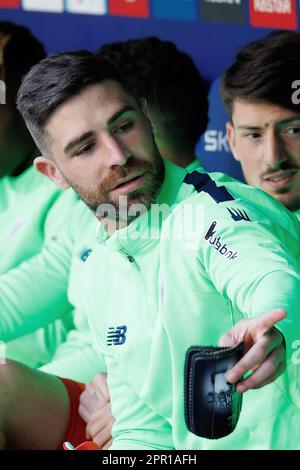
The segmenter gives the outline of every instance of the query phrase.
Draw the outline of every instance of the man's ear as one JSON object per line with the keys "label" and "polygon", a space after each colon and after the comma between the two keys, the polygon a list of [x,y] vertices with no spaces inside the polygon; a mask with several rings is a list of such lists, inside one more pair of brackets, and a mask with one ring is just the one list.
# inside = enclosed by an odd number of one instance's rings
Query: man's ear
{"label": "man's ear", "polygon": [[40,156],[36,158],[35,157],[34,164],[35,169],[41,173],[46,176],[51,180],[59,187],[63,189],[68,189],[70,186],[65,180],[63,176],[52,159],[42,156]]}
{"label": "man's ear", "polygon": [[139,101],[140,106],[142,110],[146,117],[150,120],[149,115],[148,108],[148,104],[146,98],[140,98]]}
{"label": "man's ear", "polygon": [[149,122],[151,126],[152,132],[152,134],[155,140],[157,137],[157,131],[150,117],[149,113],[148,104],[146,98],[141,98],[139,101],[142,111],[146,117]]}
{"label": "man's ear", "polygon": [[235,148],[235,132],[234,127],[231,121],[228,121],[226,124],[226,132],[227,136],[231,151],[235,160],[238,161],[239,161],[239,159],[236,153]]}

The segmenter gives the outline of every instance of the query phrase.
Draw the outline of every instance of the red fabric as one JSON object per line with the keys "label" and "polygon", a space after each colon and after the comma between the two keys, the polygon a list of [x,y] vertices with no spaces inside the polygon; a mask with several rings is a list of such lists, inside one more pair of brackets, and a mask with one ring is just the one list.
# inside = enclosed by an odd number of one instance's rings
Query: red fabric
{"label": "red fabric", "polygon": [[63,450],[63,442],[70,442],[75,448],[86,440],[86,424],[80,416],[78,411],[79,407],[79,400],[81,393],[85,390],[85,385],[68,379],[60,378],[60,379],[64,384],[67,390],[69,396],[70,402],[70,411],[68,427],[67,432],[59,448],[61,450]]}

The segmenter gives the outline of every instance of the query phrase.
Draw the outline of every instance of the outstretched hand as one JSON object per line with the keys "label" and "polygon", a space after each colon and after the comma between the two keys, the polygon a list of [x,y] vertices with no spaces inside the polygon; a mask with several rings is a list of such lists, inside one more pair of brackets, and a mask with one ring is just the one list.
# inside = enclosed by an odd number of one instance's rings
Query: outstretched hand
{"label": "outstretched hand", "polygon": [[[281,309],[276,309],[261,316],[253,319],[242,320],[237,323],[233,328],[220,338],[219,345],[224,347],[228,346],[232,346],[243,341],[244,345],[244,355],[240,361],[227,373],[227,380],[231,383],[235,383],[241,380],[237,385],[236,390],[241,393],[251,389],[255,389],[260,388],[276,380],[284,371],[286,364],[286,351],[284,338],[280,331],[274,328],[275,324],[286,317],[286,312]],[[251,375],[242,380],[243,375],[248,371],[252,371]]]}

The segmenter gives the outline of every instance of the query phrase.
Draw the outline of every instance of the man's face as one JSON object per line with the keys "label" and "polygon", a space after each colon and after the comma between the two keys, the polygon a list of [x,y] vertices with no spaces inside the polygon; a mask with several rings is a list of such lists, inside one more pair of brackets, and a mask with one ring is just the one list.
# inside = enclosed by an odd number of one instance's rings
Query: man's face
{"label": "man's face", "polygon": [[262,102],[252,103],[236,100],[233,107],[232,122],[227,124],[227,132],[232,152],[236,160],[240,161],[247,183],[260,188],[280,201],[291,210],[300,209],[300,114],[277,105]]}
{"label": "man's face", "polygon": [[108,80],[101,84],[93,85],[61,105],[48,120],[45,129],[50,138],[50,153],[63,180],[71,186],[91,209],[96,212],[102,204],[110,204],[115,208],[118,220],[130,220],[126,209],[133,204],[142,204],[148,209],[155,199],[161,187],[164,177],[164,166],[153,139],[150,123],[134,98],[126,93],[118,83]]}

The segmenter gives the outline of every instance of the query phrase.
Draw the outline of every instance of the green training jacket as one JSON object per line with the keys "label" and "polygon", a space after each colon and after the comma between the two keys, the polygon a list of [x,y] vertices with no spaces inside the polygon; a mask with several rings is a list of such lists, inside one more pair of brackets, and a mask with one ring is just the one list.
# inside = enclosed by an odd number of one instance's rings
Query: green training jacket
{"label": "green training jacket", "polygon": [[[89,382],[97,373],[106,371],[106,367],[102,358],[95,351],[92,345],[92,339],[86,314],[78,305],[77,286],[82,266],[90,254],[90,248],[94,241],[98,224],[96,218],[84,204],[78,200],[73,191],[69,190],[59,198],[56,207],[55,214],[59,214],[59,220],[63,217],[63,226],[57,235],[46,241],[40,253],[24,263],[18,268],[0,277],[0,296],[2,300],[2,314],[0,318],[0,329],[3,339],[8,340],[35,330],[41,326],[51,323],[61,315],[62,308],[71,309],[76,304],[73,314],[74,327],[69,331],[65,341],[59,345],[51,361],[41,367],[42,371],[82,382]],[[200,166],[199,160],[195,159],[185,171],[190,171]],[[53,220],[52,216],[49,223]]]}
{"label": "green training jacket", "polygon": [[[96,347],[106,360],[113,415],[117,420],[113,428],[113,449],[299,449],[300,405],[299,373],[300,295],[300,227],[296,218],[277,201],[260,190],[250,187],[222,174],[208,174],[200,170],[186,176],[184,171],[166,161],[166,178],[156,207],[139,217],[125,229],[118,231],[110,238],[100,223],[98,237],[84,266],[74,294],[88,315]],[[245,393],[240,420],[234,432],[225,438],[214,440],[199,438],[188,431],[184,420],[184,367],[186,352],[190,346],[217,346],[220,337],[242,318],[253,318],[278,307],[287,309],[287,317],[277,325],[285,337],[287,352],[287,368],[283,375],[270,385]]]}

